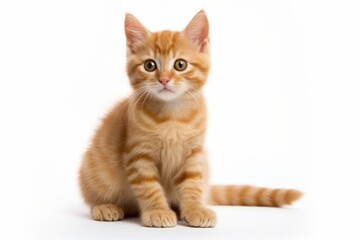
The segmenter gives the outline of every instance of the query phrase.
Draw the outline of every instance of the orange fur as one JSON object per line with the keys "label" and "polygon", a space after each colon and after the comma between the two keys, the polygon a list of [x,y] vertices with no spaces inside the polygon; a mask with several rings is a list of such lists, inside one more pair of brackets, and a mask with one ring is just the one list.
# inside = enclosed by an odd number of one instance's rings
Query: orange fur
{"label": "orange fur", "polygon": [[[97,131],[89,148],[85,154],[80,171],[80,188],[86,203],[90,205],[92,217],[97,220],[106,221],[122,220],[127,215],[140,214],[143,225],[157,227],[171,227],[176,225],[177,218],[171,207],[180,209],[180,215],[190,226],[205,227],[213,227],[216,223],[216,214],[206,207],[206,203],[228,205],[280,206],[291,203],[302,195],[296,190],[275,190],[245,186],[208,186],[208,169],[206,157],[203,147],[206,121],[206,108],[201,89],[206,81],[210,66],[208,27],[208,22],[204,12],[200,11],[182,32],[165,31],[152,33],[148,30],[132,15],[128,14],[125,20],[125,31],[127,39],[127,72],[134,91],[130,97],[121,101],[106,115]],[[174,68],[174,62],[179,59],[186,61],[188,67],[180,71]],[[146,69],[144,62],[150,59],[157,69]]]}
{"label": "orange fur", "polygon": [[302,196],[302,193],[296,190],[290,189],[272,189],[252,186],[244,185],[212,185],[211,188],[211,192],[209,196],[209,203],[213,205],[231,205],[254,206],[281,207],[281,206],[288,205],[297,200]]}

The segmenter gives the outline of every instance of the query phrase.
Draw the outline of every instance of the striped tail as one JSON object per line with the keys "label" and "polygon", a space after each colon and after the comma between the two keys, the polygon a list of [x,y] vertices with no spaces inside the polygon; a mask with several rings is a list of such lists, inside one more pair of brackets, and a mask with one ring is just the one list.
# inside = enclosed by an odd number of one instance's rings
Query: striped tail
{"label": "striped tail", "polygon": [[302,196],[302,192],[297,190],[289,189],[273,189],[267,188],[257,187],[246,185],[212,185],[210,191],[210,204],[215,205],[231,205],[254,206],[279,207],[286,205],[290,205],[293,202],[297,200]]}

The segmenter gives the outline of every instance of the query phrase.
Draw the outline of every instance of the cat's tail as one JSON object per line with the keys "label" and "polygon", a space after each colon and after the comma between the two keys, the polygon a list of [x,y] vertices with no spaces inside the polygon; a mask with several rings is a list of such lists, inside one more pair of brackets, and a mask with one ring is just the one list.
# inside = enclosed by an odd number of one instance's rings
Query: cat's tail
{"label": "cat's tail", "polygon": [[258,187],[246,185],[213,185],[210,189],[210,205],[231,205],[254,206],[281,207],[281,206],[288,205],[297,200],[302,196],[302,192],[297,190],[289,189],[275,189]]}

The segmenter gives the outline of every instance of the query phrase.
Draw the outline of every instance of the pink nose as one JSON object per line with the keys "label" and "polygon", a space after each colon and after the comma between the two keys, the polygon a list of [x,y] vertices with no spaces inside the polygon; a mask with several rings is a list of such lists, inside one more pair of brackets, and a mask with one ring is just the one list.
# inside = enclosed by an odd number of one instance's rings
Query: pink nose
{"label": "pink nose", "polygon": [[158,80],[162,85],[166,86],[166,84],[171,80],[166,78],[161,78]]}

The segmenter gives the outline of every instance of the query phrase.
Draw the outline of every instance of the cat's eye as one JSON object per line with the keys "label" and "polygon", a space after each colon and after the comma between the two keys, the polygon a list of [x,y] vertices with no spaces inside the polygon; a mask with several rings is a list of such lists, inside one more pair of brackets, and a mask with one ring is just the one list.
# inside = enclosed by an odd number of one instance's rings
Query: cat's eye
{"label": "cat's eye", "polygon": [[157,68],[157,66],[154,60],[150,59],[146,60],[144,63],[144,67],[146,71],[151,72],[155,71]]}
{"label": "cat's eye", "polygon": [[174,64],[174,68],[178,71],[184,71],[187,67],[187,63],[186,61],[182,59],[177,59],[179,60],[176,60]]}

